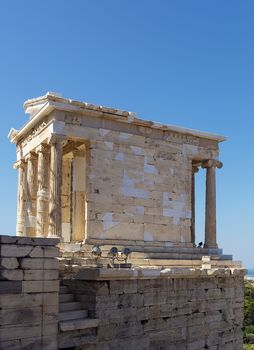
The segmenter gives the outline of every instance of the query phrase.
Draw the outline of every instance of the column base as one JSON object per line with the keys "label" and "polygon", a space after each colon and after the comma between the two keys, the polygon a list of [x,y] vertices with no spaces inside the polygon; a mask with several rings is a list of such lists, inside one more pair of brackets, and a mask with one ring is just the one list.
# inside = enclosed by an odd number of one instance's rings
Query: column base
{"label": "column base", "polygon": [[216,244],[206,244],[205,242],[204,247],[204,248],[209,249],[218,249],[218,245]]}
{"label": "column base", "polygon": [[59,242],[63,242],[63,237],[57,235],[49,234],[48,234],[47,238],[57,239],[61,241]]}

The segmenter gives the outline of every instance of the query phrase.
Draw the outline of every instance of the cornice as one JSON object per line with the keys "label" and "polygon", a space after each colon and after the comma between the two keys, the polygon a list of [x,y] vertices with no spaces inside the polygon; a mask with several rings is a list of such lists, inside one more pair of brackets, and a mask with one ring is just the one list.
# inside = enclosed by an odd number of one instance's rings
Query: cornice
{"label": "cornice", "polygon": [[20,138],[22,137],[42,119],[53,111],[58,110],[70,112],[75,112],[81,114],[86,114],[88,113],[99,118],[110,119],[123,123],[127,123],[154,129],[159,129],[165,131],[171,131],[182,134],[210,140],[217,142],[221,142],[227,139],[223,136],[197,130],[181,127],[173,125],[169,125],[137,118],[136,114],[132,112],[112,108],[64,98],[59,96],[59,94],[49,92],[45,95],[37,98],[27,100],[24,104],[25,111],[30,114],[30,119],[19,131],[11,132],[9,134],[9,138],[12,143],[17,143]]}

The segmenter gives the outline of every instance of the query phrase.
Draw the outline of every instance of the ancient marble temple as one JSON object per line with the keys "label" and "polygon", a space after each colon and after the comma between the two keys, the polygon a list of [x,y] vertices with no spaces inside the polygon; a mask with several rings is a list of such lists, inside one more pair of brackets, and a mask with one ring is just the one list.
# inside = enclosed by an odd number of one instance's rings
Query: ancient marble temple
{"label": "ancient marble temple", "polygon": [[17,160],[15,167],[19,173],[18,182],[17,236],[58,237],[64,242],[81,242],[89,244],[116,244],[139,247],[150,247],[191,248],[195,247],[195,173],[201,168],[206,174],[206,201],[204,247],[215,251],[217,247],[216,232],[216,170],[222,167],[222,163],[218,160],[219,152],[218,146],[224,137],[189,129],[139,119],[135,113],[81,102],[63,98],[54,93],[48,93],[44,96],[28,100],[24,104],[24,109],[30,116],[26,124],[19,130],[12,129],[9,134],[10,141],[16,144],[17,152]]}

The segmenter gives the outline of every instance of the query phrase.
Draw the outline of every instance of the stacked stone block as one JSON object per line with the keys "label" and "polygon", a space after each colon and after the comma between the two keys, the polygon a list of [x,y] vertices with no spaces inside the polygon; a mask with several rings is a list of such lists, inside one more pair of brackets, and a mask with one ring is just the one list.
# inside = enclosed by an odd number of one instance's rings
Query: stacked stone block
{"label": "stacked stone block", "polygon": [[188,278],[182,276],[169,278],[120,280],[86,281],[70,280],[66,282],[91,315],[99,319],[99,324],[96,344],[83,348],[91,350],[196,350],[242,350],[243,297],[243,276],[227,275],[224,270],[217,276]]}
{"label": "stacked stone block", "polygon": [[0,236],[0,311],[1,315],[0,322],[0,350],[18,350],[22,349],[37,350],[56,350],[58,347],[58,320],[59,264],[57,257],[60,251],[54,246],[60,241],[56,239],[20,237]]}
{"label": "stacked stone block", "polygon": [[[66,124],[64,130],[66,134],[75,134],[79,131],[83,138],[89,140],[89,145],[86,149],[87,160],[86,169],[86,197],[87,213],[86,220],[87,224],[86,235],[87,242],[94,243],[101,241],[132,241],[140,245],[153,245],[157,243],[171,242],[172,246],[180,243],[184,246],[191,246],[191,187],[192,159],[210,159],[218,156],[218,146],[217,142],[179,134],[174,132],[152,129],[148,126],[142,127],[122,123],[121,125],[116,122],[87,118],[80,120],[80,126]],[[65,113],[65,120],[69,114]]]}

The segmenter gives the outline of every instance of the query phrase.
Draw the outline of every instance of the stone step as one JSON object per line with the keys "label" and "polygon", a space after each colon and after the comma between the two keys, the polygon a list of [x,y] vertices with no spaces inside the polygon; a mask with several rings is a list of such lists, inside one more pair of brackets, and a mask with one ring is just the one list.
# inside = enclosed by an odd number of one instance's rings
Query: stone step
{"label": "stone step", "polygon": [[70,311],[60,312],[59,315],[59,321],[75,320],[85,318],[89,317],[88,316],[88,311],[86,310],[72,310],[74,311]]}
{"label": "stone step", "polygon": [[99,320],[97,319],[78,319],[76,320],[72,320],[60,321],[59,324],[60,331],[64,332],[90,328],[94,328],[98,326]]}
{"label": "stone step", "polygon": [[59,293],[62,294],[66,294],[70,293],[69,288],[66,286],[60,286]]}
{"label": "stone step", "polygon": [[69,293],[67,295],[67,293],[65,294],[59,294],[59,302],[61,303],[66,302],[70,302],[74,301],[74,298],[73,294]]}
{"label": "stone step", "polygon": [[73,301],[75,302],[61,302],[59,305],[59,310],[60,312],[69,311],[79,310],[82,309],[81,303],[79,302]]}

